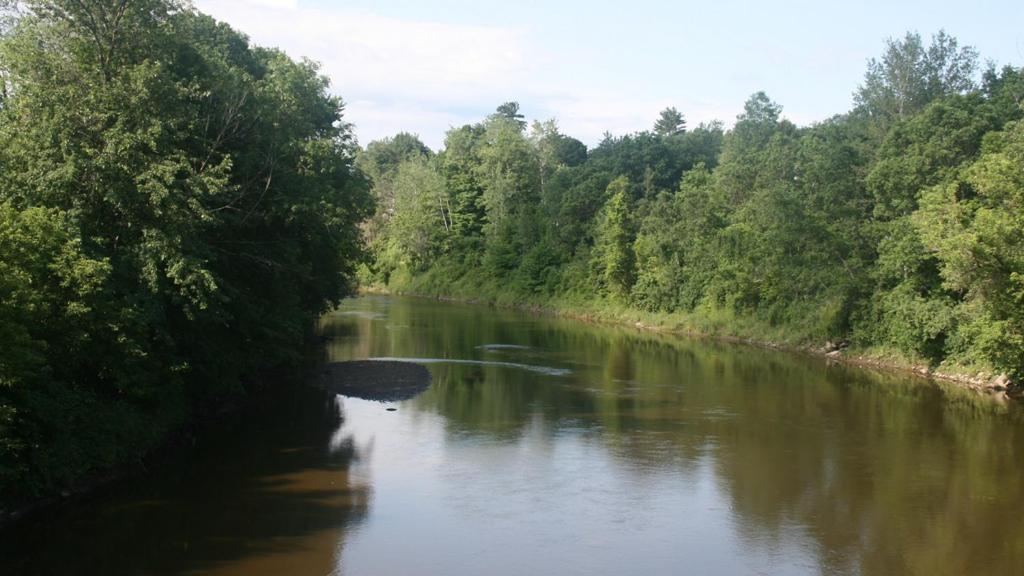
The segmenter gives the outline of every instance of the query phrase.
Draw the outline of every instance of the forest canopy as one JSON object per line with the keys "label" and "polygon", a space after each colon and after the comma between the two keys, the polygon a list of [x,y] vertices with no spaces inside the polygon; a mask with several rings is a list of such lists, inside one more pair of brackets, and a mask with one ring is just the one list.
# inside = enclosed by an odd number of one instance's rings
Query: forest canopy
{"label": "forest canopy", "polygon": [[882,56],[869,61],[852,110],[803,128],[785,119],[782,106],[761,91],[751,96],[729,131],[720,122],[688,126],[684,112],[670,106],[652,121],[652,129],[622,136],[607,135],[594,149],[559,131],[555,120],[527,124],[516,102],[506,102],[480,122],[451,129],[436,155],[409,133],[371,143],[358,159],[371,177],[379,208],[367,229],[375,259],[364,280],[398,291],[489,299],[500,302],[653,314],[689,329],[817,347],[849,343],[862,350],[925,365],[1024,376],[1024,191],[1023,114],[1024,74],[1019,67],[979,67],[978,52],[941,31],[926,40],[914,32],[886,42]]}
{"label": "forest canopy", "polygon": [[57,489],[88,473],[135,460],[213,399],[236,393],[253,373],[296,360],[313,319],[354,289],[356,267],[364,256],[359,225],[373,210],[366,180],[355,167],[356,146],[340,100],[327,92],[328,82],[310,61],[295,62],[280,51],[253,46],[244,35],[174,0],[31,0],[4,12],[0,54],[0,342],[0,494],[25,496]]}

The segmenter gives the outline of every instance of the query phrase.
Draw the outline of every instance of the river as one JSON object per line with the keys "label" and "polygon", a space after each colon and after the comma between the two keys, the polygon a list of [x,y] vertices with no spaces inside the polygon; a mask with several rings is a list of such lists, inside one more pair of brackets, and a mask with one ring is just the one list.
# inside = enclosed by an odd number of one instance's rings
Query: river
{"label": "river", "polygon": [[410,358],[426,364],[434,379],[429,390],[414,399],[388,404],[326,395],[303,387],[256,399],[246,411],[204,435],[198,445],[140,478],[119,483],[93,498],[33,518],[3,536],[0,572],[7,574],[327,575],[812,574],[961,574],[1018,575],[1024,573],[1024,420],[1018,407],[913,377],[883,374],[795,354],[481,307],[369,295],[348,301],[322,320],[327,359]]}

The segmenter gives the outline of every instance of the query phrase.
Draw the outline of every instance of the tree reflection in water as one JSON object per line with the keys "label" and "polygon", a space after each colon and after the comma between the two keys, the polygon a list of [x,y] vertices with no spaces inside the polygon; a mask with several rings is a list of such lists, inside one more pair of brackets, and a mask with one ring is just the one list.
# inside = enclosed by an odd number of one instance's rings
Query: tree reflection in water
{"label": "tree reflection in water", "polygon": [[[695,490],[704,474],[715,492],[707,504],[709,522],[726,521],[735,544],[727,553],[767,559],[773,573],[887,574],[1019,574],[1024,568],[1024,541],[1010,536],[1024,527],[1016,505],[1024,495],[1024,424],[1019,407],[927,381],[826,363],[821,359],[708,341],[681,338],[478,307],[399,298],[364,298],[348,305],[381,314],[373,319],[348,317],[342,324],[360,336],[329,347],[332,360],[364,356],[491,359],[569,369],[565,376],[547,376],[493,366],[430,365],[435,385],[412,403],[417,412],[438,415],[449,445],[512,446],[549,462],[547,472],[536,471],[535,501],[573,500],[574,496],[557,487],[573,485],[572,470],[558,470],[558,460],[575,450],[591,459],[609,459],[610,470],[580,462],[577,473],[609,474],[644,496],[622,495],[591,501],[612,508],[620,501],[633,502],[632,518],[654,524],[660,517],[658,501],[671,506],[674,491]],[[501,508],[502,490],[527,489],[512,479],[502,483],[478,468],[479,482],[493,482],[492,507]],[[576,544],[566,539],[561,557],[573,557]],[[714,545],[702,553],[714,572]],[[329,316],[322,327],[329,333],[339,321]],[[553,494],[542,493],[553,476]],[[624,546],[614,554],[635,556]],[[548,534],[555,541],[565,536],[553,531]],[[685,530],[683,521],[667,529]],[[545,465],[523,462],[526,469]]]}
{"label": "tree reflection in water", "polygon": [[[371,495],[370,486],[354,481],[349,469],[364,456],[351,438],[337,433],[345,429],[334,398],[305,387],[258,399],[244,414],[205,434],[194,452],[161,466],[145,478],[125,482],[93,500],[35,519],[7,534],[0,545],[0,574],[166,574],[242,575],[327,574],[335,568],[337,551],[347,532],[357,528],[367,516]],[[328,447],[327,438],[339,439]]]}

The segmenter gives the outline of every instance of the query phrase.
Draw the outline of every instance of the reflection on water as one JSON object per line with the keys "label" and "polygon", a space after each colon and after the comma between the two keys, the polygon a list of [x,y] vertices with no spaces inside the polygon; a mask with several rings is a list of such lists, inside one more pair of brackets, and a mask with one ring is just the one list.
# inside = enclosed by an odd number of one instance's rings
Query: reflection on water
{"label": "reflection on water", "polygon": [[92,501],[60,509],[5,533],[0,544],[0,574],[64,575],[177,574],[247,575],[252,574],[326,574],[335,569],[338,548],[348,534],[365,520],[373,489],[353,473],[368,447],[359,444],[347,430],[347,421],[341,421],[334,399],[311,389],[300,389],[286,395],[264,396],[247,411],[244,417],[225,423],[203,438],[194,451],[151,472],[147,478],[115,486]]}
{"label": "reflection on water", "polygon": [[[1024,573],[1024,542],[1014,536],[1024,525],[1015,503],[1024,495],[1024,428],[1017,409],[919,380],[871,373],[808,358],[739,346],[676,338],[482,308],[403,299],[364,298],[345,307],[384,315],[370,322],[329,315],[322,324],[326,334],[358,327],[359,338],[332,343],[330,360],[370,357],[441,358],[475,362],[429,364],[435,382],[425,394],[402,405],[387,429],[393,440],[386,451],[378,434],[378,454],[389,453],[396,463],[374,470],[375,501],[367,524],[343,546],[340,573],[423,573],[677,573],[682,569],[701,574],[1017,574]],[[497,351],[504,362],[566,369],[559,377],[488,365]],[[411,555],[386,553],[397,534],[411,539]],[[407,326],[398,338],[387,326]]]}
{"label": "reflection on water", "polygon": [[530,346],[511,344],[484,344],[474,347],[477,349],[488,351],[517,350],[529,350]]}
{"label": "reflection on water", "polygon": [[1024,574],[1023,524],[1018,503],[1024,495],[1024,423],[1017,408],[920,381],[827,364],[819,359],[476,307],[369,296],[351,302],[322,321],[329,361],[382,357],[431,359],[432,387],[418,398],[388,405],[297,390],[285,400],[271,398],[239,424],[207,439],[195,455],[108,495],[20,529],[0,546],[2,573],[293,574]]}
{"label": "reflection on water", "polygon": [[457,364],[479,366],[495,366],[505,368],[511,368],[529,371],[554,376],[561,376],[570,374],[572,370],[565,368],[557,368],[545,366],[540,366],[511,362],[498,361],[476,360],[441,358],[383,357],[373,357],[368,360],[381,361],[395,361],[397,360],[422,364]]}

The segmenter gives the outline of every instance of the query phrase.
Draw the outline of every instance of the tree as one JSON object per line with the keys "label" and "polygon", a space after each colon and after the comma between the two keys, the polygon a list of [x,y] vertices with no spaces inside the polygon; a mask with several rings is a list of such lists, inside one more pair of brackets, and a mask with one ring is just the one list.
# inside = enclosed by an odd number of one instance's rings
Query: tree
{"label": "tree", "polygon": [[713,165],[717,159],[721,131],[697,130],[669,138],[662,137],[650,132],[641,132],[620,137],[608,137],[588,154],[588,167],[615,176],[623,175],[628,178],[633,199],[645,198],[652,199],[660,192],[673,190],[677,185],[682,174],[710,155]]}
{"label": "tree", "polygon": [[442,251],[445,240],[452,232],[451,209],[443,178],[430,163],[421,158],[404,161],[397,169],[394,181],[395,199],[395,213],[389,227],[388,239],[402,261],[415,270],[422,270],[429,266],[433,257]]}
{"label": "tree", "polygon": [[716,237],[725,224],[726,210],[718,201],[711,172],[701,163],[683,175],[676,194],[661,194],[640,223],[635,244],[637,267],[637,279],[632,291],[635,304],[643,309],[658,311],[692,310],[704,296],[708,283],[720,264]]}
{"label": "tree", "polygon": [[177,0],[92,0],[88,2],[77,0],[30,0],[25,3],[32,12],[44,20],[66,24],[66,30],[71,33],[68,39],[92,60],[105,79],[111,79],[117,67],[126,65],[152,47],[146,45],[155,39],[155,26],[182,10],[185,5]]}
{"label": "tree", "polygon": [[356,164],[370,179],[376,206],[376,212],[373,218],[364,225],[367,243],[376,249],[376,244],[383,233],[386,222],[395,214],[395,199],[394,180],[399,167],[405,162],[412,160],[428,159],[434,154],[417,136],[404,132],[372,142],[357,156]]}
{"label": "tree", "polygon": [[634,224],[628,190],[628,181],[621,177],[609,184],[607,191],[609,199],[605,205],[597,225],[595,255],[597,268],[601,282],[615,299],[627,299],[635,278],[635,255],[633,245],[635,234]]}
{"label": "tree", "polygon": [[934,35],[928,48],[924,47],[919,34],[908,32],[902,40],[887,39],[887,49],[881,60],[870,59],[863,83],[855,93],[855,103],[874,117],[886,123],[904,119],[922,109],[931,101],[946,95],[964,93],[974,88],[974,77],[977,67],[978,53],[973,47],[960,47],[956,39],[941,31]]}
{"label": "tree", "polygon": [[949,177],[954,169],[978,153],[985,133],[999,128],[1005,120],[978,93],[966,96],[952,96],[938,100],[913,117],[893,127],[878,149],[876,162],[864,180],[876,198],[875,215],[884,219],[891,219],[909,214],[916,209],[918,196],[923,189],[934,185]]}
{"label": "tree", "polygon": [[574,167],[582,165],[587,161],[588,153],[586,145],[578,139],[568,136],[560,134],[554,147],[554,155],[558,162],[567,167]]}
{"label": "tree", "polygon": [[966,334],[964,346],[969,359],[981,358],[1017,378],[1024,377],[1024,211],[1020,210],[1024,204],[1024,120],[1008,124],[1005,131],[991,133],[985,137],[984,153],[965,170],[957,181],[930,188],[923,197],[921,210],[914,215],[913,221],[926,248],[936,254],[941,265],[940,272],[945,287],[964,296],[964,310],[972,313],[962,329]]}
{"label": "tree", "polygon": [[483,228],[487,246],[486,259],[490,268],[495,271],[512,270],[518,266],[521,255],[539,239],[541,226],[535,215],[540,204],[540,163],[534,148],[522,132],[518,122],[503,116],[494,115],[487,122],[480,151],[479,176],[484,188],[481,201],[486,211],[486,222]]}
{"label": "tree", "polygon": [[557,145],[560,139],[556,121],[552,119],[544,122],[534,121],[531,127],[529,138],[534,147],[538,160],[540,187],[540,195],[544,197],[545,182],[552,172],[558,167],[559,161],[557,155]]}
{"label": "tree", "polygon": [[481,237],[486,218],[483,200],[484,188],[480,166],[481,162],[480,155],[485,129],[481,123],[452,129],[446,134],[444,151],[440,154],[440,170],[444,177],[452,206],[452,224],[454,235],[474,242]]}
{"label": "tree", "polygon": [[[739,206],[764,183],[771,184],[779,179],[776,168],[792,169],[772,160],[770,152],[773,140],[783,141],[792,139],[796,132],[795,126],[780,117],[782,107],[774,102],[763,92],[757,92],[746,101],[743,113],[737,116],[737,121],[732,131],[724,138],[721,156],[716,174],[722,191],[728,198],[729,205]],[[782,149],[777,145],[774,150]]]}
{"label": "tree", "polygon": [[545,194],[545,182],[558,168],[576,166],[580,165],[586,161],[587,153],[586,146],[578,140],[564,135],[559,132],[556,121],[552,119],[544,122],[534,121],[531,126],[530,141],[535,148],[540,168],[540,176],[541,196]]}
{"label": "tree", "polygon": [[[90,393],[77,390],[66,381],[55,386],[55,380],[74,377],[65,363],[76,361],[75,349],[95,350],[95,342],[103,338],[94,333],[102,322],[105,303],[110,301],[106,292],[111,269],[108,261],[91,258],[85,254],[81,241],[75,236],[73,219],[64,211],[40,208],[16,209],[8,202],[0,202],[0,339],[4,344],[0,349],[0,495],[10,491],[15,480],[26,482],[26,477],[64,479],[67,469],[75,470],[74,464],[47,461],[49,456],[62,456],[74,461],[83,459],[103,462],[103,452],[111,450],[108,443],[84,442],[73,435],[83,433],[94,441],[98,436],[119,437],[123,442],[132,431],[125,421],[93,419],[84,426],[72,424],[81,409],[75,401],[90,404]],[[39,415],[53,420],[69,432],[59,437],[63,445],[50,445],[55,422],[40,421]],[[35,445],[47,443],[42,452]],[[54,347],[63,354],[53,355]]]}
{"label": "tree", "polygon": [[997,69],[994,64],[988,67],[983,75],[983,86],[982,90],[990,102],[999,108],[1011,110],[1019,113],[1024,105],[1024,67],[1018,68],[1011,66],[1005,66],[1001,69]]}
{"label": "tree", "polygon": [[518,102],[510,101],[502,104],[497,107],[494,117],[503,118],[513,123],[521,132],[527,125],[523,115],[519,111],[520,106]]}
{"label": "tree", "polygon": [[683,115],[675,107],[668,107],[661,112],[659,117],[654,126],[654,132],[660,136],[670,136],[686,132],[686,123]]}
{"label": "tree", "polygon": [[361,169],[377,184],[394,176],[399,166],[405,161],[423,158],[429,158],[434,154],[416,135],[405,132],[401,132],[393,136],[370,142],[363,153],[359,155],[358,162]]}
{"label": "tree", "polygon": [[[0,195],[3,274],[37,285],[44,310],[40,319],[15,315],[12,341],[30,344],[41,358],[41,369],[31,373],[19,368],[30,355],[0,347],[1,380],[12,393],[1,400],[15,412],[13,425],[0,425],[0,444],[20,446],[14,459],[30,465],[2,478],[0,493],[54,489],[85,473],[140,456],[195,408],[242,388],[243,375],[297,359],[312,320],[354,289],[355,268],[364,256],[358,224],[373,211],[365,180],[354,167],[355,142],[340,99],[327,93],[328,82],[311,62],[295,62],[279,51],[252,47],[245,36],[176,2],[155,0],[41,0],[26,3],[31,13],[0,41],[0,61],[9,91],[0,109]],[[26,294],[16,286],[16,296],[0,306],[18,305]],[[0,420],[10,420],[11,410],[0,409]],[[9,470],[6,453],[0,469]]]}

